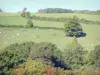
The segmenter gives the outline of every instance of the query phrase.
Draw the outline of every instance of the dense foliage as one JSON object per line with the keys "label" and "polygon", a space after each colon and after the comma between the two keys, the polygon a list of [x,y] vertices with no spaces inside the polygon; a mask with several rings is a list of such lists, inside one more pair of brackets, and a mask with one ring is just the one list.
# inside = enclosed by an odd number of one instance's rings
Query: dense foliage
{"label": "dense foliage", "polygon": [[25,18],[30,18],[31,16],[30,12],[25,12]]}
{"label": "dense foliage", "polygon": [[[37,43],[31,42],[25,42],[18,44],[19,43],[11,44],[11,45],[6,47],[5,49],[1,51],[0,56],[0,75],[35,75],[33,74],[38,75],[76,75],[81,74],[86,75],[88,71],[88,74],[91,74],[91,72],[97,75],[99,75],[100,74],[99,70],[95,69],[93,69],[95,70],[90,72],[90,70],[89,70],[85,73],[84,74],[80,71],[75,71],[73,70],[78,70],[85,66],[86,64],[88,69],[89,66],[96,68],[96,67],[100,68],[100,47],[99,45],[95,47],[95,49],[88,54],[89,60],[88,58],[88,63],[85,63],[85,57],[87,53],[86,52],[83,47],[79,44],[78,45],[77,38],[76,37],[72,38],[70,43],[68,43],[67,48],[62,52],[57,48],[55,44],[50,43],[46,42]],[[88,64],[89,64],[91,65],[87,65]]]}
{"label": "dense foliage", "polygon": [[[17,44],[19,43],[12,44],[4,49],[4,51],[0,53],[0,67],[1,71],[0,74],[5,74],[11,69],[15,66],[16,66],[27,61],[28,57],[29,58],[33,60],[38,60],[45,64],[52,63],[48,65],[56,66],[54,65],[58,62],[60,65],[57,66],[64,65],[60,62],[62,62],[61,59],[61,54],[60,50],[58,50],[56,46],[54,44],[48,43],[37,43],[37,44],[33,42],[23,42],[25,43]],[[55,60],[55,61],[52,60],[56,59]],[[47,63],[44,62],[48,61],[47,62]],[[6,72],[5,70],[6,68]],[[40,59],[42,60],[39,60]]]}
{"label": "dense foliage", "polygon": [[66,36],[74,36],[78,37],[83,36],[83,32],[82,27],[78,22],[78,19],[75,15],[69,22],[64,25],[65,29],[65,32]]}
{"label": "dense foliage", "polygon": [[25,13],[21,13],[21,16],[27,19],[27,23],[25,27],[30,28],[28,27],[33,27],[32,17],[31,16],[30,12],[23,12]]}
{"label": "dense foliage", "polygon": [[96,67],[100,67],[100,45],[99,45],[95,46],[95,47],[93,51],[91,51],[90,56],[90,60],[91,62],[90,63],[94,65]]}
{"label": "dense foliage", "polygon": [[84,60],[86,53],[86,52],[83,47],[79,44],[78,43],[75,37],[71,40],[72,41],[68,43],[67,48],[64,53],[65,60],[64,58],[65,63],[70,67],[68,68],[74,69],[78,69],[82,67],[85,63],[84,64]]}
{"label": "dense foliage", "polygon": [[23,28],[25,26],[21,25],[6,25],[0,24],[0,27],[11,28],[9,27],[16,28]]}
{"label": "dense foliage", "polygon": [[93,10],[95,11],[91,10],[93,11],[89,10],[73,10],[69,9],[57,8],[48,8],[44,9],[40,9],[39,8],[38,13],[72,13],[85,14],[100,14],[100,10]]}
{"label": "dense foliage", "polygon": [[[4,51],[3,50],[0,54],[0,70],[1,70],[0,74],[2,75],[2,74],[6,75],[7,71],[8,71],[15,66],[22,63],[26,61],[30,52],[30,49],[33,44],[34,46],[34,42],[27,42],[19,44],[17,43],[13,44],[5,48]],[[5,72],[5,70],[6,70],[6,71]]]}
{"label": "dense foliage", "polygon": [[59,8],[49,8],[45,9],[42,9],[38,10],[38,13],[73,13],[71,9],[67,9]]}
{"label": "dense foliage", "polygon": [[46,73],[42,70],[45,68],[45,65],[42,63],[38,61],[33,60],[29,60],[25,63],[25,67],[26,73],[28,75],[35,75],[33,74],[38,75],[44,75]]}

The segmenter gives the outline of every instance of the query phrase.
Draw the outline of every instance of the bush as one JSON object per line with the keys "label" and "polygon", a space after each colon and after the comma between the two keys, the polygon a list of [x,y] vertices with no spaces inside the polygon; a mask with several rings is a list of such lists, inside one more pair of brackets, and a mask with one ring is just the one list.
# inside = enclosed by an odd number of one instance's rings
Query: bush
{"label": "bush", "polygon": [[95,46],[95,47],[93,51],[91,51],[90,56],[90,63],[93,65],[95,65],[95,67],[99,67],[100,69],[100,45],[99,45]]}
{"label": "bush", "polygon": [[45,66],[44,64],[38,61],[33,60],[29,60],[25,63],[25,67],[26,73],[28,75],[44,75],[45,73],[44,74],[43,70]]}
{"label": "bush", "polygon": [[30,12],[25,12],[25,18],[30,18],[31,16],[30,17]]}
{"label": "bush", "polygon": [[26,71],[25,68],[21,67],[14,69],[14,71],[15,75],[26,75]]}
{"label": "bush", "polygon": [[0,66],[1,74],[5,74],[12,68],[16,65],[20,64],[26,61],[29,55],[31,48],[34,44],[34,42],[24,42],[26,43],[17,44],[19,43],[12,44],[4,49],[0,54]]}
{"label": "bush", "polygon": [[25,26],[21,25],[4,25],[0,24],[0,27],[5,27],[10,28],[8,27],[19,28],[23,28]]}
{"label": "bush", "polygon": [[19,65],[14,68],[14,71],[16,75],[45,75],[44,71],[43,70],[45,66],[44,64],[38,61],[29,59],[28,58],[27,62],[24,63]]}
{"label": "bush", "polygon": [[25,13],[21,13],[21,17],[25,17]]}
{"label": "bush", "polygon": [[81,68],[84,64],[84,60],[86,51],[84,49],[79,43],[78,45],[77,39],[74,37],[68,45],[67,49],[64,51],[64,59],[65,57],[64,61],[69,68],[72,69],[77,69]]}
{"label": "bush", "polygon": [[[8,50],[4,51],[4,52],[0,54],[0,72],[1,70],[0,75],[8,75],[6,74],[11,73],[10,71],[11,67],[12,69],[14,65],[18,62],[19,62],[18,57],[16,56],[18,56],[16,52],[15,51]],[[16,59],[16,57],[17,57],[17,58]]]}
{"label": "bush", "polygon": [[43,63],[47,64],[51,64],[49,63],[53,64],[52,59],[55,58],[57,59],[55,59],[56,61],[59,57],[59,60],[61,56],[58,56],[58,52],[61,53],[57,48],[55,44],[47,43],[41,42],[43,43],[36,44],[33,48],[32,46],[32,50],[30,56],[33,60],[40,59]]}
{"label": "bush", "polygon": [[64,67],[63,63],[62,58],[63,60],[62,56],[62,52],[58,49],[57,48],[55,44],[47,43],[43,43],[45,42],[35,44],[34,42],[23,42],[25,43],[17,44],[19,43],[11,44],[11,45],[6,47],[2,53],[0,53],[0,57],[1,61],[0,59],[0,64],[2,72],[3,73],[5,72],[2,70],[6,69],[8,71],[15,66],[16,66],[27,61],[28,58],[35,60],[37,60],[43,63],[44,64],[52,65],[53,66],[65,68]]}
{"label": "bush", "polygon": [[[11,45],[6,47],[0,54],[0,75],[15,75],[15,72],[18,75],[34,75],[32,74],[39,75],[70,75],[81,75],[81,72],[79,72],[71,71],[75,69],[76,70],[81,68],[82,70],[88,67],[88,65],[84,63],[84,59],[86,54],[85,54],[86,52],[83,47],[79,44],[78,43],[76,38],[74,37],[72,41],[73,42],[71,42],[69,47],[71,47],[72,48],[67,48],[67,50],[63,52],[62,52],[57,48],[55,44],[50,43],[46,42],[37,43],[31,42],[25,42],[18,44],[19,43],[11,44]],[[90,53],[90,59],[89,59],[92,65],[96,65],[94,66],[100,68],[100,45],[97,45],[94,50]],[[99,75],[99,70],[96,70],[91,73],[97,74]],[[87,73],[91,74],[90,72]],[[71,43],[75,43],[73,44],[71,44]],[[84,66],[85,65],[87,66]],[[62,68],[64,69],[61,69]],[[68,70],[65,70],[66,69]]]}
{"label": "bush", "polygon": [[28,21],[26,27],[31,28],[29,27],[33,27],[33,22],[29,20]]}

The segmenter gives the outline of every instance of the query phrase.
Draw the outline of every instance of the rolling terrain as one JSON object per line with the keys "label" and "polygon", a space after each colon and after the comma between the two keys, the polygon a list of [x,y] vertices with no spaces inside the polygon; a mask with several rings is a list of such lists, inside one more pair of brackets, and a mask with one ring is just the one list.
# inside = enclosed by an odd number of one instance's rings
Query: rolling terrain
{"label": "rolling terrain", "polygon": [[[30,28],[2,28],[1,26],[0,31],[0,49],[2,49],[7,46],[13,43],[20,42],[28,41],[43,42],[51,42],[55,44],[56,44],[59,49],[63,50],[65,49],[68,42],[70,41],[71,37],[66,37],[64,31],[60,30],[48,29]],[[99,36],[100,29],[100,25],[94,24],[82,24],[84,23],[81,24],[85,33],[87,34],[86,37],[82,37],[78,38],[78,42],[82,45],[87,49],[89,50],[93,49],[94,46],[100,44],[100,34]],[[5,25],[21,25],[25,26],[27,22],[27,19],[26,19],[22,17],[21,17],[19,13],[0,13],[0,24]],[[51,17],[55,18],[60,17],[71,17],[75,15],[79,16],[78,17],[78,18],[82,18],[93,21],[100,21],[100,15],[96,15],[80,14],[39,14],[35,13],[30,15],[34,15],[44,17],[44,16],[47,17]],[[36,26],[43,27],[49,27],[64,28],[64,23],[62,22],[45,21],[35,20],[33,20],[33,24]]]}

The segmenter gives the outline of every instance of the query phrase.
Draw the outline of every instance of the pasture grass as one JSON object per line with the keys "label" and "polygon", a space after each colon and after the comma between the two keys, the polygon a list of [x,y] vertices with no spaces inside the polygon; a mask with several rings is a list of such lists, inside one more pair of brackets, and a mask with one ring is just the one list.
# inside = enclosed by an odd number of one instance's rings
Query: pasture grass
{"label": "pasture grass", "polygon": [[[64,32],[63,31],[55,30],[46,30],[40,29],[36,30],[38,29],[20,28],[0,28],[0,49],[2,49],[7,46],[13,43],[19,42],[18,43],[26,41],[43,42],[51,42],[55,44],[56,44],[59,49],[63,50],[65,49],[68,42],[71,38],[70,37],[66,37]],[[90,24],[81,24],[83,28],[84,32],[86,32],[87,36],[85,37],[78,38],[78,42],[82,45],[87,49],[89,50],[93,49],[94,46],[100,44],[100,33],[99,35],[100,29],[100,25]],[[0,13],[0,24],[7,25],[26,25],[27,21],[27,19],[26,19],[22,17],[21,17],[19,13]],[[33,24],[37,26],[44,27],[54,27],[63,28],[64,23],[60,22],[44,21],[37,20],[33,20]],[[39,16],[54,17],[71,17],[75,15],[75,14],[36,14],[37,13],[33,14],[33,13],[31,14]],[[100,20],[100,15],[94,15],[80,14],[76,14],[77,15],[81,18],[81,17],[84,18],[94,20]]]}
{"label": "pasture grass", "polygon": [[0,16],[0,24],[7,25],[23,25],[27,24],[27,19],[24,18],[19,16]]}
{"label": "pasture grass", "polygon": [[[27,19],[24,18],[19,16],[0,16],[0,24],[5,25],[21,25],[25,26],[27,23]],[[36,26],[45,27],[52,27],[63,28],[64,26],[63,27],[64,23],[63,22],[59,22],[47,21],[33,20],[33,24]]]}
{"label": "pasture grass", "polygon": [[[31,15],[34,15],[42,17],[49,17],[47,18],[51,17],[56,18],[62,18],[60,17],[67,18],[72,18],[74,16],[78,16],[78,18],[82,19],[82,18],[87,20],[96,21],[100,21],[100,15],[90,14],[84,14],[70,13],[54,13],[56,14],[52,13],[31,13]],[[12,12],[7,13],[3,12],[4,13],[0,13],[0,16],[20,16],[20,13],[10,13]]]}
{"label": "pasture grass", "polygon": [[34,13],[36,14],[32,14],[34,15],[42,17],[53,18],[73,18],[71,17],[76,16],[80,19],[82,19],[82,18],[87,20],[94,21],[100,21],[100,15],[88,14],[83,14],[69,13],[59,13],[61,14],[57,13],[53,14],[48,13],[50,14],[44,13],[45,14],[41,13],[40,14],[38,13]]}
{"label": "pasture grass", "polygon": [[[71,37],[66,37],[64,32],[63,31],[55,30],[46,30],[40,29],[36,30],[38,29],[34,29],[30,28],[32,29],[20,28],[21,29],[13,28],[0,28],[0,33],[1,31],[0,36],[0,49],[2,49],[7,46],[13,43],[19,42],[18,43],[26,41],[42,42],[51,42],[55,44],[56,44],[59,49],[63,50],[65,49],[67,44],[71,39]],[[85,33],[86,31],[87,36],[85,37],[77,38],[78,42],[82,45],[84,45],[85,49],[91,50],[91,48],[92,50],[94,46],[100,44],[100,34],[99,36],[100,26],[98,25],[83,25],[83,29]]]}

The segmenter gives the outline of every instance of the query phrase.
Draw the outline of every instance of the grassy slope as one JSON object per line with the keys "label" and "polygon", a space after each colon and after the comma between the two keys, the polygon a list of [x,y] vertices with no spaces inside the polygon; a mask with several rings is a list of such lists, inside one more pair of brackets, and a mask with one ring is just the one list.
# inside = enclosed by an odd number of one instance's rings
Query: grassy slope
{"label": "grassy slope", "polygon": [[27,22],[27,20],[19,16],[0,16],[0,24],[7,25],[25,25]]}
{"label": "grassy slope", "polygon": [[81,14],[69,13],[65,14],[67,13],[57,14],[37,14],[39,13],[33,15],[44,17],[52,17],[57,18],[64,17],[69,18],[74,16],[78,16],[78,18],[82,19],[82,18],[87,20],[96,21],[100,21],[100,15],[93,15],[85,14]]}
{"label": "grassy slope", "polygon": [[[4,28],[0,28],[0,32],[2,32],[0,35],[0,49],[3,48],[8,45],[12,43],[18,42],[29,41],[42,42],[40,41],[44,42],[42,41],[47,42],[45,41],[50,42],[51,42],[57,45],[58,47],[59,48],[63,50],[66,46],[66,45],[71,38],[65,37],[65,35],[63,31],[51,30],[53,31],[49,30],[39,30],[33,29],[35,30],[31,29],[12,29]],[[88,34],[87,35],[86,37],[78,38],[79,43],[80,43],[85,46],[85,47],[89,49],[93,48],[94,47],[90,45],[92,44],[96,45],[99,44],[100,44],[100,35],[98,34],[100,27],[99,25],[90,25],[86,26],[88,25],[83,25],[83,27],[84,31]],[[19,34],[19,36],[16,35]],[[14,38],[11,37],[14,36]],[[57,35],[52,35],[55,34]],[[33,37],[36,36],[35,38]],[[11,39],[8,39],[9,38]],[[6,42],[8,43],[5,43]]]}
{"label": "grassy slope", "polygon": [[[7,25],[26,25],[27,23],[27,19],[23,18],[19,16],[0,16],[0,24]],[[59,22],[54,22],[50,21],[52,22],[47,21],[33,20],[33,24],[37,26],[50,27],[51,27],[63,28],[63,24],[65,23]]]}
{"label": "grassy slope", "polygon": [[[44,17],[51,17],[55,18],[66,17],[72,17],[76,15],[77,16],[79,17],[77,18],[83,18],[87,20],[96,21],[100,21],[100,15],[96,15],[82,14],[78,14],[72,13],[68,13],[56,14],[58,13],[54,14],[48,14],[44,13],[46,14],[41,13],[43,14],[35,13],[30,14],[33,15]],[[20,16],[20,13],[0,13],[0,16]]]}
{"label": "grassy slope", "polygon": [[[4,48],[6,46],[11,44],[12,43],[18,42],[29,41],[41,42],[42,41],[55,43],[59,48],[63,50],[66,46],[66,45],[71,38],[65,37],[65,35],[63,31],[51,30],[53,31],[47,30],[37,30],[33,29],[35,30],[31,29],[16,29],[8,28],[10,29],[6,28],[0,28],[0,32],[3,32],[0,35],[0,49]],[[100,29],[100,25],[86,25],[82,24],[83,28],[83,29],[87,34],[88,35],[84,38],[78,38],[78,41],[87,48],[91,49],[94,46],[89,45],[92,44],[96,44],[94,45],[100,44],[100,37],[99,33]],[[22,24],[20,25],[25,25],[27,21],[27,20],[19,16],[19,14],[9,13],[5,13],[7,14],[3,13],[2,16],[0,12],[0,24],[10,24],[14,25],[14,24],[18,25]],[[33,20],[34,24],[38,26],[45,26],[49,27],[47,26],[54,27],[63,27],[63,25],[64,23],[59,22],[43,21]],[[36,37],[34,39],[34,36],[38,36]],[[52,35],[52,34],[56,34],[57,35]],[[19,34],[19,36],[16,35]],[[14,38],[11,37],[14,36]],[[42,13],[41,16],[43,15]],[[54,14],[57,15],[59,14]],[[50,15],[49,13],[48,15]],[[92,14],[91,16],[93,16]],[[97,17],[96,19],[98,19]],[[62,14],[61,15],[62,17]],[[9,38],[11,39],[8,39]]]}

